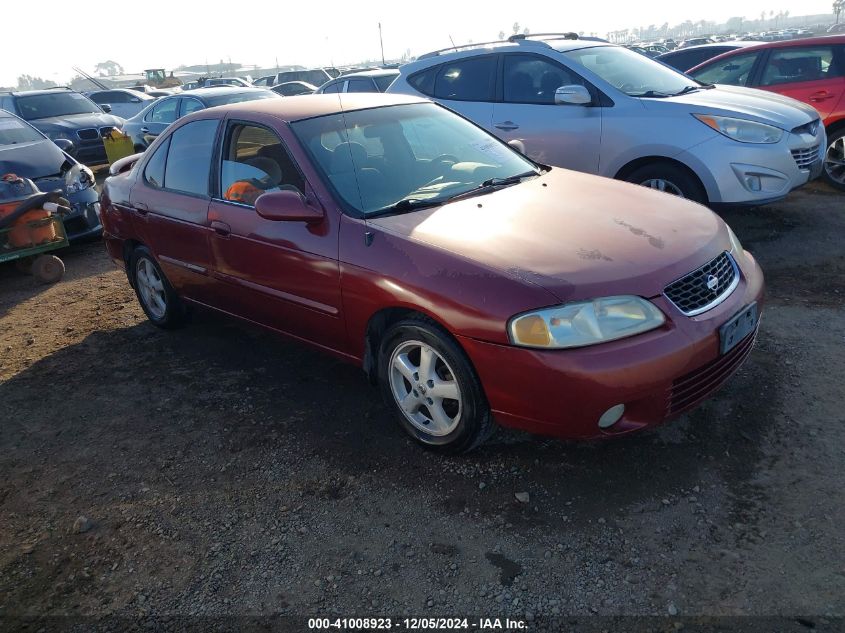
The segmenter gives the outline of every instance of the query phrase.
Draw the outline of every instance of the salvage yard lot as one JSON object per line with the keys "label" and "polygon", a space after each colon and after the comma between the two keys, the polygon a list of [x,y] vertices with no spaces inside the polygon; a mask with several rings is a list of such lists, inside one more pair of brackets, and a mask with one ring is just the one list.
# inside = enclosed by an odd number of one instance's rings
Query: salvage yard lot
{"label": "salvage yard lot", "polygon": [[75,246],[64,255],[68,271],[63,283],[46,288],[4,266],[0,273],[0,615],[108,614],[511,615],[540,619],[559,614],[782,614],[815,617],[845,614],[845,467],[845,309],[845,216],[842,196],[815,184],[772,206],[722,214],[767,273],[768,297],[757,347],[740,373],[705,406],[657,430],[605,443],[568,443],[504,431],[470,456],[444,457],[425,452],[405,437],[359,370],[254,328],[202,311],[184,331],[161,332],[147,322],[123,274],[113,267],[100,244]]}

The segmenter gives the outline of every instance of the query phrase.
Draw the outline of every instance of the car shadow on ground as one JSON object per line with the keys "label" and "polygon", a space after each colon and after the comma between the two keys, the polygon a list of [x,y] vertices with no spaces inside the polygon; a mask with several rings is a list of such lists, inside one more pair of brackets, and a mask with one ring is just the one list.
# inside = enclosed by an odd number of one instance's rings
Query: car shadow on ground
{"label": "car shadow on ground", "polygon": [[[346,478],[376,477],[404,489],[409,497],[436,489],[444,513],[468,511],[498,516],[512,524],[594,520],[612,509],[635,512],[704,483],[717,472],[737,491],[737,512],[750,492],[748,481],[760,459],[761,438],[771,428],[770,417],[778,401],[778,365],[766,351],[769,346],[764,334],[748,364],[716,398],[692,414],[637,436],[602,442],[572,443],[504,430],[471,455],[448,457],[428,452],[407,439],[358,368],[215,314],[199,311],[186,329],[164,333],[145,322],[128,328],[97,332],[39,361],[0,385],[0,418],[10,421],[0,445],[15,461],[37,460],[36,455],[50,455],[50,461],[88,463],[95,473],[127,469],[146,482],[162,477],[161,463],[191,463],[189,486],[220,479],[220,470],[282,468],[314,458],[331,465],[318,489],[340,495]],[[531,491],[530,503],[515,503],[514,492]],[[298,477],[294,467],[287,476]]]}

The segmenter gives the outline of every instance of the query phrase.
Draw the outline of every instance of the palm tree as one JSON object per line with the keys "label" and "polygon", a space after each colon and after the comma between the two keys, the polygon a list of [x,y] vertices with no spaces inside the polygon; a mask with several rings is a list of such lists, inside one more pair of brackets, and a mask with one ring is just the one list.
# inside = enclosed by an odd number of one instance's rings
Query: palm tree
{"label": "palm tree", "polygon": [[840,15],[845,8],[845,0],[834,0],[833,5],[833,12],[836,18],[836,24],[838,24]]}

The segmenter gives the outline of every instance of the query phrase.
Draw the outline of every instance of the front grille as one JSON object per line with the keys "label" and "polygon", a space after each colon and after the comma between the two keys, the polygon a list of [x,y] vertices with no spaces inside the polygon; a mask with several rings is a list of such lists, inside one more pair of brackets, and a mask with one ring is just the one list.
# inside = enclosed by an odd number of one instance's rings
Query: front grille
{"label": "front grille", "polygon": [[114,129],[115,128],[111,126],[107,126],[105,127],[101,127],[99,131],[100,132],[100,136],[104,138],[108,136]]}
{"label": "front grille", "polygon": [[791,152],[796,163],[801,170],[809,170],[811,166],[819,157],[820,145],[816,145],[809,148],[799,149],[793,149]]}
{"label": "front grille", "polygon": [[99,131],[95,128],[85,128],[77,131],[77,135],[81,140],[85,140],[89,141],[98,139],[100,136]]}
{"label": "front grille", "polygon": [[664,295],[683,313],[688,316],[693,316],[704,312],[714,307],[723,301],[735,288],[739,280],[739,272],[733,259],[728,252],[723,252],[711,261],[664,288]]}
{"label": "front grille", "polygon": [[725,383],[739,368],[749,355],[755,342],[758,329],[753,332],[726,354],[679,378],[673,382],[670,395],[667,414],[672,417],[690,409],[709,396]]}

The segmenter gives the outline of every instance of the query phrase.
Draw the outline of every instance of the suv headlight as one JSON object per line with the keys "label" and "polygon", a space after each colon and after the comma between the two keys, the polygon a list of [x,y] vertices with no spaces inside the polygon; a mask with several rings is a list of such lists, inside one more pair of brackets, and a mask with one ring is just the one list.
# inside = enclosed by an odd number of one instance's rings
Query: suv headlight
{"label": "suv headlight", "polygon": [[65,182],[67,193],[77,193],[95,185],[95,179],[93,173],[89,168],[81,164],[76,164],[67,171],[65,178]]}
{"label": "suv headlight", "polygon": [[777,127],[744,119],[720,116],[699,114],[692,114],[696,119],[727,137],[739,142],[759,144],[772,144],[777,143],[782,139],[784,131]]}
{"label": "suv headlight", "polygon": [[58,140],[62,139],[67,140],[72,140],[67,132],[60,130],[54,131],[49,131],[45,133],[51,140]]}
{"label": "suv headlight", "polygon": [[537,348],[561,349],[586,346],[615,340],[639,334],[659,327],[666,321],[663,313],[650,302],[636,296],[614,296],[559,306],[526,313],[512,318],[509,324],[509,332],[512,343],[519,346]]}

